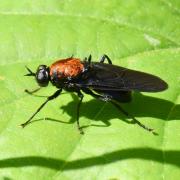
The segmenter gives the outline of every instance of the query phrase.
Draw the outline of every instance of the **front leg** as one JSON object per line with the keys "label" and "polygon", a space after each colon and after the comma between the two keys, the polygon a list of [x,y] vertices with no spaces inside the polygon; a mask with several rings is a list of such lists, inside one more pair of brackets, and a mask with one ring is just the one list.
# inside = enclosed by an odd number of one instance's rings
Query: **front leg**
{"label": "front leg", "polygon": [[26,89],[23,91],[30,95],[32,95],[37,92],[42,88],[40,87],[39,87],[35,89],[30,91],[30,90]]}
{"label": "front leg", "polygon": [[49,96],[46,100],[36,111],[36,112],[24,123],[20,125],[24,128],[26,125],[30,123],[30,122],[37,113],[51,100],[52,100],[56,98],[61,94],[62,90],[63,89],[60,89],[56,91],[53,95]]}

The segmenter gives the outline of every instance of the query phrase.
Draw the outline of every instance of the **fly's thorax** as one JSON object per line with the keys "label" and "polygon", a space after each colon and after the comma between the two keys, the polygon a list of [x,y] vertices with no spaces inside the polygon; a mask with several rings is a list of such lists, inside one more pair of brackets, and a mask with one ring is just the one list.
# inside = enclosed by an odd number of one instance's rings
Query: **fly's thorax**
{"label": "fly's thorax", "polygon": [[62,87],[68,82],[72,80],[70,79],[74,79],[80,75],[84,70],[84,66],[80,59],[74,58],[67,58],[69,59],[64,59],[57,61],[51,65],[50,70],[50,76],[52,84],[58,87]]}

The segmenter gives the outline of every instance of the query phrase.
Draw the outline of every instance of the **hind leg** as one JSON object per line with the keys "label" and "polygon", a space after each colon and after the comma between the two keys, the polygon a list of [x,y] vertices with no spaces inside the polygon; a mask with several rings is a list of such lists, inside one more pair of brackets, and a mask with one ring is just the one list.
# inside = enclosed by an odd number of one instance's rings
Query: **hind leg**
{"label": "hind leg", "polygon": [[83,89],[84,92],[91,95],[92,96],[97,99],[99,99],[103,101],[107,101],[111,102],[114,106],[126,116],[127,116],[127,117],[132,119],[134,123],[138,124],[139,126],[148,131],[154,133],[152,134],[157,135],[157,133],[153,131],[154,130],[146,126],[140,122],[133,116],[131,115],[127,112],[115,101],[111,99],[111,97],[100,95],[96,94],[89,89]]}
{"label": "hind leg", "polygon": [[112,64],[112,62],[110,58],[105,54],[100,58],[100,63],[104,63],[105,60],[107,60],[109,64]]}
{"label": "hind leg", "polygon": [[120,111],[126,116],[127,116],[127,117],[132,119],[134,123],[138,124],[139,126],[148,131],[154,133],[152,134],[157,135],[156,131],[155,133],[153,129],[146,126],[140,122],[133,116],[131,115],[122,108],[119,104],[114,101],[111,101],[112,104]]}

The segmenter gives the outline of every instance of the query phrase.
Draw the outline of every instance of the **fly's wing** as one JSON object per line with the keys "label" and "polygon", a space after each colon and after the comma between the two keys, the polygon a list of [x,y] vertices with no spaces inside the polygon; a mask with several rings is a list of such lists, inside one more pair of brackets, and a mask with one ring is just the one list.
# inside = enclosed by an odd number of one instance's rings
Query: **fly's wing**
{"label": "fly's wing", "polygon": [[103,90],[96,90],[98,89],[94,90],[96,89],[93,90],[99,94],[107,95],[111,97],[113,99],[117,101],[122,103],[126,103],[131,102],[132,98],[131,93],[131,91],[119,91]]}
{"label": "fly's wing", "polygon": [[87,73],[87,78],[81,80],[77,85],[81,87],[91,88],[95,90],[99,90],[120,91],[130,91],[132,90],[144,92],[157,92],[165,90],[168,86],[166,82],[163,81],[163,80],[156,76],[142,72],[137,71],[128,69],[121,67],[109,64],[97,63],[92,63],[92,66]]}

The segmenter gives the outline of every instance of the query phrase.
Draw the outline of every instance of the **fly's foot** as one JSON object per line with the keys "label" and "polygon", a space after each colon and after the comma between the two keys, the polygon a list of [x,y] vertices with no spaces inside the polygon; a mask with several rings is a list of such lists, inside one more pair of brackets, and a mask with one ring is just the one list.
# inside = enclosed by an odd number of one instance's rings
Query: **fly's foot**
{"label": "fly's foot", "polygon": [[78,127],[78,129],[81,135],[82,134],[83,136],[84,132],[84,130],[83,132],[82,127]]}

